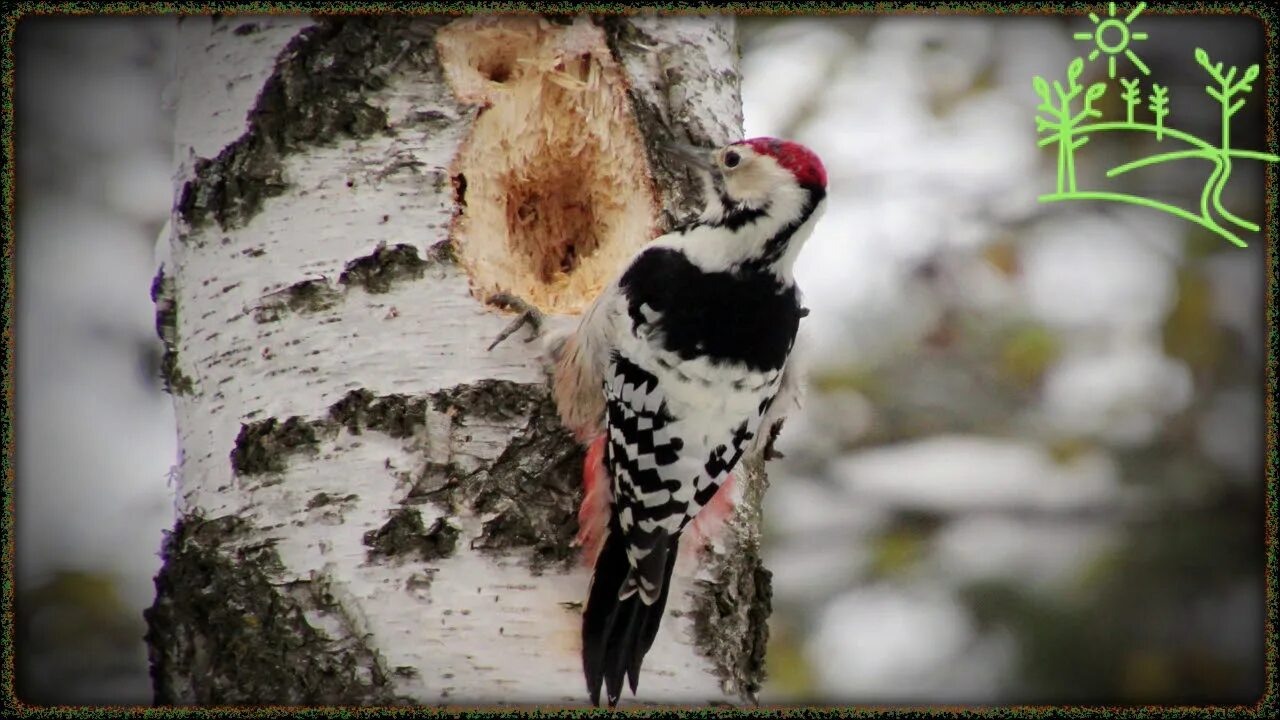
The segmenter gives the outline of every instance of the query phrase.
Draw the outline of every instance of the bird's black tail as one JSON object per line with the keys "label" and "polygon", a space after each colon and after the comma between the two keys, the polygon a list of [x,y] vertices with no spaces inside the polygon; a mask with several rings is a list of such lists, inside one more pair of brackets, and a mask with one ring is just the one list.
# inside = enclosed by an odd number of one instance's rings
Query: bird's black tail
{"label": "bird's black tail", "polygon": [[607,538],[596,562],[590,591],[583,618],[583,663],[589,693],[593,704],[598,706],[601,684],[606,687],[609,706],[614,708],[620,696],[624,674],[628,679],[632,692],[636,693],[641,665],[655,638],[664,612],[678,548],[678,535],[659,540],[666,545],[653,551],[665,553],[665,561],[659,593],[652,604],[645,604],[638,589],[620,601],[619,596],[632,573],[626,553],[627,541],[615,518],[610,519]]}

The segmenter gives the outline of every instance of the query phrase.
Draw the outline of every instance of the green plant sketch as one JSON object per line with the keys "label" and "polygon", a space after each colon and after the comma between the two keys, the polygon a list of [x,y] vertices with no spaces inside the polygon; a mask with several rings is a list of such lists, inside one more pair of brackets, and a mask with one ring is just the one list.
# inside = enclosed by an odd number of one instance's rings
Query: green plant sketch
{"label": "green plant sketch", "polygon": [[[1051,84],[1038,74],[1032,84],[1041,101],[1036,118],[1037,132],[1048,135],[1037,142],[1040,147],[1057,143],[1057,192],[1040,196],[1039,201],[1097,200],[1126,203],[1150,208],[1191,221],[1243,248],[1248,246],[1229,226],[1257,233],[1260,227],[1231,213],[1223,206],[1222,198],[1235,158],[1280,163],[1280,155],[1231,148],[1230,123],[1246,102],[1242,95],[1251,92],[1260,70],[1257,64],[1247,67],[1241,75],[1237,67],[1224,68],[1223,62],[1212,63],[1205,49],[1195,48],[1194,57],[1216,85],[1206,85],[1206,93],[1221,105],[1221,142],[1215,145],[1166,124],[1170,109],[1169,88],[1153,82],[1147,100],[1152,122],[1140,122],[1135,117],[1141,103],[1141,78],[1119,78],[1126,115],[1124,121],[1101,121],[1102,112],[1094,107],[1106,92],[1107,85],[1100,81],[1085,88],[1078,83],[1084,69],[1085,58],[1076,57],[1067,67],[1067,86],[1055,81]],[[1179,160],[1202,159],[1214,163],[1201,195],[1198,214],[1170,204],[1132,194],[1078,189],[1075,174],[1075,151],[1087,143],[1092,134],[1117,131],[1150,132],[1160,144],[1167,140],[1185,143],[1189,148],[1156,154],[1109,169],[1105,177],[1114,178],[1136,169]],[[1128,46],[1130,41],[1147,39],[1147,33],[1131,32],[1129,26],[1146,6],[1142,2],[1122,20],[1116,18],[1116,3],[1109,3],[1109,19],[1102,20],[1093,12],[1088,16],[1098,27],[1094,33],[1077,33],[1074,38],[1095,41],[1098,47],[1087,57],[1092,61],[1102,54],[1109,55],[1109,77],[1115,80],[1116,56],[1124,54],[1143,75],[1151,75],[1148,68]],[[1073,111],[1072,104],[1083,93],[1081,110]]]}
{"label": "green plant sketch", "polygon": [[[1152,92],[1149,97],[1150,103],[1147,107],[1152,113],[1155,118],[1156,136],[1157,141],[1163,141],[1163,119],[1168,113],[1169,100],[1167,92],[1168,88],[1160,85],[1157,83],[1152,83]],[[1133,122],[1131,118],[1129,122]]]}
{"label": "green plant sketch", "polygon": [[[1092,85],[1086,90],[1077,82],[1084,68],[1084,60],[1078,57],[1069,65],[1067,73],[1068,85],[1065,89],[1058,81],[1053,82],[1053,94],[1057,96],[1058,105],[1054,106],[1048,83],[1040,75],[1034,78],[1035,89],[1044,102],[1037,108],[1048,114],[1049,118],[1037,116],[1037,132],[1049,130],[1056,133],[1039,141],[1039,147],[1058,142],[1057,188],[1059,195],[1065,191],[1076,193],[1074,152],[1089,140],[1078,132],[1082,119],[1101,117],[1101,112],[1092,106],[1105,92],[1105,84],[1100,82]],[[1083,107],[1078,114],[1072,112],[1071,104],[1083,91],[1085,94]]]}
{"label": "green plant sketch", "polygon": [[1135,109],[1141,102],[1140,79],[1136,78],[1131,80],[1126,78],[1121,78],[1120,81],[1125,90],[1122,97],[1126,104],[1126,121],[1131,123],[1134,122],[1134,113]]}

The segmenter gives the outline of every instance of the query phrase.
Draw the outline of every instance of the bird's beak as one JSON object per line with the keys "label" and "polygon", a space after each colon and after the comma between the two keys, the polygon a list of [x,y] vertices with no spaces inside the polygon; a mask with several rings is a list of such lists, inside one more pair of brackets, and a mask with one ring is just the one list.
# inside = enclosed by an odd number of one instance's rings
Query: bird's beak
{"label": "bird's beak", "polygon": [[713,169],[713,151],[680,141],[670,141],[663,144],[667,152],[674,158],[696,169],[709,170]]}

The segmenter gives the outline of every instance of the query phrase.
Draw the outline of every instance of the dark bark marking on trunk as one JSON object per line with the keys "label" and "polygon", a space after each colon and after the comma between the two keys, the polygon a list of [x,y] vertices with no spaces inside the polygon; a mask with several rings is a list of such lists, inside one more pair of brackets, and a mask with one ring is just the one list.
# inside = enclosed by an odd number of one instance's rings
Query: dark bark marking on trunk
{"label": "dark bark marking on trunk", "polygon": [[343,505],[353,502],[359,498],[354,494],[348,494],[344,496],[333,495],[322,491],[314,495],[307,503],[306,509],[310,510],[333,505]]}
{"label": "dark bark marking on trunk", "polygon": [[383,663],[356,632],[335,640],[308,624],[305,612],[342,613],[322,582],[303,582],[282,586],[271,581],[281,568],[278,556],[269,544],[233,549],[234,542],[242,537],[242,523],[234,516],[212,520],[184,516],[166,536],[163,551],[164,565],[155,581],[157,596],[153,605],[144,612],[156,704],[247,705],[409,704],[409,700],[393,697]]}
{"label": "dark bark marking on trunk", "polygon": [[433,52],[434,27],[431,23],[387,16],[373,17],[327,17],[300,33],[285,47],[248,116],[248,131],[212,159],[201,159],[195,166],[195,178],[184,185],[178,204],[178,212],[189,228],[199,228],[212,219],[223,230],[242,226],[258,213],[266,200],[282,194],[288,183],[283,171],[283,157],[307,146],[332,142],[335,137],[367,137],[389,130],[386,111],[369,103],[367,98],[383,88],[392,69],[408,55]]}
{"label": "dark bark marking on trunk", "polygon": [[260,324],[280,321],[291,312],[304,315],[328,310],[336,306],[344,299],[346,290],[353,286],[361,287],[370,294],[388,293],[395,285],[403,281],[423,278],[428,267],[456,264],[450,241],[445,240],[428,247],[425,259],[420,257],[417,248],[407,244],[400,244],[390,247],[380,243],[373,252],[347,262],[336,287],[327,279],[305,279],[286,288],[268,293],[254,310],[253,319]]}
{"label": "dark bark marking on trunk", "polygon": [[432,408],[452,417],[451,435],[466,435],[468,423],[525,421],[495,461],[469,474],[460,472],[456,465],[428,465],[410,497],[426,497],[451,513],[462,506],[478,514],[496,513],[484,523],[480,536],[472,540],[472,547],[499,555],[524,550],[530,570],[537,575],[548,569],[567,569],[578,555],[573,543],[577,532],[577,510],[581,497],[581,467],[584,452],[562,426],[546,385],[490,380],[433,393]]}
{"label": "dark bark marking on trunk", "polygon": [[569,433],[562,428],[549,397],[544,397],[534,411],[526,428],[514,437],[503,453],[488,469],[472,479],[476,492],[470,500],[476,512],[498,512],[496,516],[484,525],[481,537],[473,542],[474,547],[500,553],[510,548],[532,547],[530,566],[535,575],[548,568],[567,568],[578,555],[573,543],[577,531],[577,508],[580,501],[582,453]]}
{"label": "dark bark marking on trunk", "polygon": [[[374,430],[405,441],[410,452],[422,452],[419,436],[429,411],[449,417],[450,447],[463,441],[472,424],[511,426],[514,431],[495,461],[466,471],[457,461],[438,462],[425,458],[415,470],[395,473],[409,485],[401,507],[431,502],[451,517],[462,511],[488,516],[479,536],[470,539],[471,546],[497,555],[524,552],[531,572],[540,573],[548,569],[567,569],[576,558],[577,509],[581,499],[582,449],[562,426],[546,385],[486,380],[417,397],[397,394],[379,396],[365,389],[352,390],[330,407],[327,417],[311,420],[295,416],[284,420],[270,418],[243,425],[230,456],[233,470],[241,476],[284,472],[291,454],[319,452],[320,444],[344,429],[355,435]],[[412,518],[397,513],[379,532],[392,536],[387,546],[377,532],[365,537],[366,543],[389,555],[414,549],[418,537],[430,537],[443,548],[452,544],[444,541],[453,528],[423,529],[420,516],[415,527]],[[323,493],[312,498],[308,507],[322,507],[338,500]],[[426,560],[444,556],[427,553]]]}
{"label": "dark bark marking on trunk", "polygon": [[340,294],[325,280],[308,279],[294,284],[283,290],[275,292],[255,309],[253,317],[254,321],[260,324],[279,321],[290,312],[304,314],[322,311],[334,307],[340,299]]}
{"label": "dark bark marking on trunk", "polygon": [[[772,609],[772,573],[764,566],[757,547],[741,550],[733,563],[724,563],[719,568],[714,581],[697,581],[701,592],[690,613],[693,621],[695,642],[703,654],[714,662],[718,673],[728,692],[735,692],[754,703],[766,677],[765,658],[769,635],[767,621]],[[740,629],[742,634],[726,632],[726,628]]]}
{"label": "dark bark marking on trunk", "polygon": [[155,324],[157,335],[163,343],[163,353],[161,361],[160,372],[164,390],[175,395],[191,394],[194,389],[194,382],[179,368],[178,341],[178,332],[179,310],[176,298],[173,278],[166,275],[162,265],[153,280],[150,295],[155,307]]}
{"label": "dark bark marking on trunk", "polygon": [[317,449],[319,444],[318,425],[294,415],[281,423],[276,417],[242,425],[230,455],[233,471],[240,476],[279,472],[285,469],[285,460],[291,454]]}
{"label": "dark bark marking on trunk", "polygon": [[419,510],[402,507],[392,513],[391,517],[381,528],[367,532],[363,539],[365,545],[369,547],[368,556],[371,561],[379,557],[386,558],[416,555],[420,560],[430,562],[452,555],[456,549],[459,532],[443,518],[437,519],[429,530],[425,528]]}
{"label": "dark bark marking on trunk", "polygon": [[394,438],[411,438],[415,429],[423,424],[427,402],[425,398],[414,398],[404,395],[395,394],[378,397],[366,389],[357,389],[350,392],[329,409],[329,419],[345,427],[350,433],[358,435],[366,429],[383,432]]}
{"label": "dark bark marking on trunk", "polygon": [[[715,142],[695,128],[683,125],[674,128],[669,121],[676,109],[671,107],[659,108],[629,84],[635,81],[628,76],[628,94],[636,123],[644,140],[650,169],[661,201],[660,230],[666,232],[698,215],[704,205],[702,184],[684,163],[674,158],[662,147],[663,143],[675,140],[709,147]],[[625,15],[599,16],[594,20],[605,32],[606,40],[614,57],[625,70],[628,56],[641,55],[647,63],[659,41],[633,24]]]}
{"label": "dark bark marking on trunk", "polygon": [[399,244],[389,247],[385,243],[379,245],[373,253],[348,262],[339,278],[339,283],[349,287],[353,285],[362,287],[371,294],[379,294],[389,292],[393,284],[404,279],[422,279],[429,262],[420,257],[417,248],[407,244]]}
{"label": "dark bark marking on trunk", "polygon": [[[723,555],[705,554],[710,580],[698,580],[691,610],[695,643],[700,652],[713,663],[727,693],[734,693],[754,704],[766,678],[765,659],[769,635],[767,622],[772,610],[772,573],[764,566],[760,551],[760,528],[763,496],[768,485],[762,458],[758,456],[746,460],[736,476],[744,483],[742,504],[748,511],[730,520],[732,526],[726,535],[731,545]],[[739,522],[747,525],[745,532],[737,533]]]}

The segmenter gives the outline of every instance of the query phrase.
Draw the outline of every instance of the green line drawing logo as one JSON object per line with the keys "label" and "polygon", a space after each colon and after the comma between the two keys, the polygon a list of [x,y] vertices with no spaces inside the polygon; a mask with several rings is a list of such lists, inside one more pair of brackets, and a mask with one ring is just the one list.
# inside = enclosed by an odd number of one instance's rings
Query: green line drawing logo
{"label": "green line drawing logo", "polygon": [[[1057,192],[1040,196],[1038,201],[1096,200],[1127,203],[1155,209],[1197,224],[1242,248],[1248,245],[1222,222],[1256,233],[1260,226],[1238,217],[1223,207],[1221,196],[1231,173],[1233,159],[1247,159],[1268,162],[1280,162],[1280,155],[1235,149],[1230,146],[1230,120],[1246,104],[1242,94],[1250,93],[1259,74],[1259,64],[1250,65],[1241,75],[1237,67],[1224,68],[1223,62],[1213,63],[1204,49],[1196,48],[1193,56],[1214,82],[1204,91],[1221,105],[1221,144],[1214,144],[1165,124],[1171,108],[1168,87],[1153,82],[1145,99],[1150,122],[1140,122],[1136,118],[1143,102],[1141,78],[1119,77],[1126,116],[1124,121],[1101,122],[1102,112],[1095,106],[1108,90],[1106,82],[1096,82],[1085,88],[1078,83],[1084,71],[1085,59],[1078,56],[1067,66],[1066,86],[1055,80],[1052,85],[1041,76],[1033,77],[1033,86],[1041,101],[1036,118],[1037,133],[1049,134],[1038,141],[1039,148],[1057,143]],[[1174,161],[1199,158],[1214,163],[1201,195],[1198,215],[1176,206],[1132,194],[1077,189],[1074,153],[1088,142],[1091,134],[1117,131],[1148,132],[1159,142],[1178,141],[1193,148],[1160,153],[1109,169],[1105,177],[1114,178],[1136,169]],[[1123,55],[1143,75],[1150,76],[1149,69],[1129,46],[1131,42],[1148,39],[1147,33],[1131,31],[1130,26],[1146,6],[1141,2],[1122,19],[1117,18],[1115,2],[1111,2],[1106,20],[1091,12],[1089,17],[1097,27],[1093,33],[1075,33],[1075,39],[1095,41],[1097,47],[1087,56],[1091,62],[1104,54],[1108,56],[1109,78],[1116,79],[1116,56]],[[1071,106],[1083,95],[1079,111]]]}

